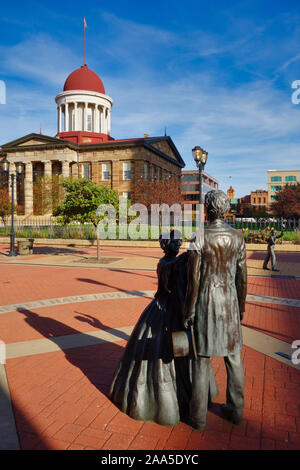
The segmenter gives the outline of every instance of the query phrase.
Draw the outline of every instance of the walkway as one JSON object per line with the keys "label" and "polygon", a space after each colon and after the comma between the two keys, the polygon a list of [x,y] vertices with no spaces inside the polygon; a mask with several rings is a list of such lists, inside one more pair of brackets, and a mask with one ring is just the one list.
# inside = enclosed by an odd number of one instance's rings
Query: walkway
{"label": "walkway", "polygon": [[[154,249],[103,248],[101,256],[111,261],[98,267],[87,259],[96,256],[95,248],[73,249],[73,252],[48,253],[45,246],[41,252],[29,257],[10,259],[4,254],[8,247],[3,247],[0,257],[0,292],[1,296],[0,321],[1,340],[6,344],[6,364],[0,366],[0,412],[3,419],[0,428],[0,448],[43,449],[160,449],[173,450],[194,449],[300,449],[300,369],[291,360],[291,343],[300,337],[300,290],[299,254],[278,254],[280,272],[275,275],[271,271],[261,271],[261,253],[248,253],[249,284],[246,313],[243,322],[243,358],[246,377],[244,419],[241,426],[232,425],[221,418],[218,404],[225,402],[226,371],[222,359],[216,358],[212,360],[220,393],[208,415],[206,431],[200,432],[183,423],[173,427],[164,427],[151,423],[137,422],[120,412],[107,397],[110,382],[129,335],[140,314],[152,297],[156,287],[155,266],[162,252]],[[83,264],[77,260],[86,259]]]}

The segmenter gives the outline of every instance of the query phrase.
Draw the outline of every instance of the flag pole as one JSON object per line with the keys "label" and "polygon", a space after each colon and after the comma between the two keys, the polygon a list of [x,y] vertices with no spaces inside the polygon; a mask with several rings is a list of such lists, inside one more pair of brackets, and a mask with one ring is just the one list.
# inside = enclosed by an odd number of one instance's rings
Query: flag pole
{"label": "flag pole", "polygon": [[85,17],[84,20],[84,66],[86,64],[85,57]]}

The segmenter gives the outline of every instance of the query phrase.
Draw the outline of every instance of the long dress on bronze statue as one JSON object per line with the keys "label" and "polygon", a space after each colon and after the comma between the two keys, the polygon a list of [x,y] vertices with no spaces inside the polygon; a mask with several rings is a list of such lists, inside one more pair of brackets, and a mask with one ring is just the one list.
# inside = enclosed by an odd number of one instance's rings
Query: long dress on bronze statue
{"label": "long dress on bronze statue", "polygon": [[[182,414],[181,406],[186,414],[190,393],[189,362],[188,358],[181,358],[179,366],[173,356],[171,336],[172,330],[180,329],[181,321],[178,314],[180,307],[174,308],[175,303],[168,287],[169,280],[174,264],[179,261],[178,271],[185,272],[185,264],[182,259],[183,254],[177,258],[166,255],[159,262],[157,267],[158,283],[158,289],[154,298],[142,313],[129,339],[122,358],[114,375],[110,389],[110,398],[121,410],[132,418],[138,420],[155,422],[162,425],[174,425],[178,423]],[[179,279],[177,283],[178,294],[184,299],[184,294],[181,289],[185,290],[185,283],[180,285]]]}

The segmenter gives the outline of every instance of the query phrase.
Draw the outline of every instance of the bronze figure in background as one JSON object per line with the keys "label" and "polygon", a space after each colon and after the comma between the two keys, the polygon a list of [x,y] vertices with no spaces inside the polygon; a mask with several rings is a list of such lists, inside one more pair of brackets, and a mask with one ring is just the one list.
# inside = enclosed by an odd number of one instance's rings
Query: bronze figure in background
{"label": "bronze figure in background", "polygon": [[270,259],[271,259],[271,263],[272,271],[279,271],[279,270],[276,266],[276,260],[275,249],[276,239],[281,238],[283,235],[283,229],[280,234],[281,235],[277,235],[277,232],[274,227],[273,228],[272,226],[270,235],[267,240],[268,245],[267,250],[267,254],[263,264],[263,269],[266,270],[270,270],[267,266]]}

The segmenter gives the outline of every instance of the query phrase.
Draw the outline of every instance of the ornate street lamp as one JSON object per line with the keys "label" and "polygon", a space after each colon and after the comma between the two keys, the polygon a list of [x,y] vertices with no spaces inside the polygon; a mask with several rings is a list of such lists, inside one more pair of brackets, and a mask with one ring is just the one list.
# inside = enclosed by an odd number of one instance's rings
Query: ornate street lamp
{"label": "ornate street lamp", "polygon": [[202,173],[204,169],[207,159],[208,153],[199,146],[195,146],[192,150],[192,154],[198,168],[199,172],[199,202],[201,205],[202,201]]}
{"label": "ornate street lamp", "polygon": [[[11,180],[11,185],[10,183],[11,191],[11,220],[10,243],[10,251],[8,256],[17,256],[17,253],[15,251],[15,242],[14,219],[14,196],[15,178],[15,174],[10,174]],[[9,170],[10,162],[5,158],[5,159],[0,161],[0,164],[4,172],[9,175]],[[20,162],[15,164],[16,170],[16,178],[20,177],[23,171],[24,167],[23,163],[20,163]]]}

